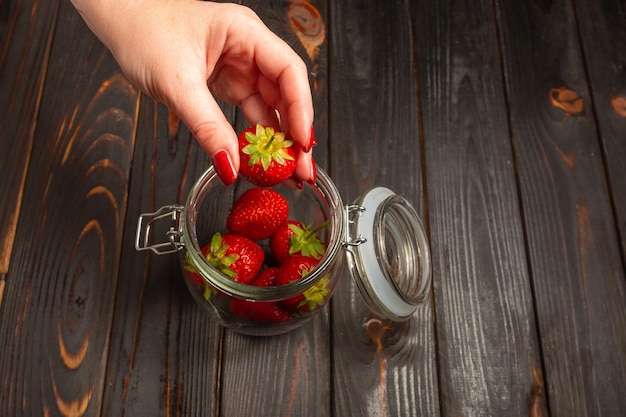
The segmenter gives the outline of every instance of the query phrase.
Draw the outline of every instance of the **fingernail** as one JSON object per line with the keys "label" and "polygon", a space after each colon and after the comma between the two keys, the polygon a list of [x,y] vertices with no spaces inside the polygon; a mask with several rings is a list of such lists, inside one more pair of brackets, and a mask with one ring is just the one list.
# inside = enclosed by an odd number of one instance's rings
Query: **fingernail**
{"label": "fingernail", "polygon": [[317,172],[316,165],[312,157],[311,162],[311,175],[308,181],[311,184],[315,184],[316,180]]}
{"label": "fingernail", "polygon": [[235,181],[237,177],[237,173],[234,168],[231,161],[230,157],[227,151],[223,150],[214,155],[212,161],[213,165],[217,174],[225,185],[227,186],[231,184]]}
{"label": "fingernail", "polygon": [[312,148],[312,147],[316,145],[317,143],[315,139],[314,128],[315,127],[311,126],[309,140],[307,145],[304,149],[304,150],[307,154]]}

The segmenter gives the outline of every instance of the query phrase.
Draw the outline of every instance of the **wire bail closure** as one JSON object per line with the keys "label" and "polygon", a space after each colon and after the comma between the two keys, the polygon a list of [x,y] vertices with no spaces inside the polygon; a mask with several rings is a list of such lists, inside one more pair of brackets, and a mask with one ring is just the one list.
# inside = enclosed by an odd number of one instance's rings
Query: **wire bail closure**
{"label": "wire bail closure", "polygon": [[[135,249],[139,251],[151,250],[158,255],[168,254],[177,252],[184,247],[181,215],[184,209],[184,206],[174,205],[170,205],[159,208],[159,210],[153,213],[145,213],[140,215],[138,222],[135,243]],[[164,234],[167,239],[165,242],[158,242],[152,243],[152,235],[154,223],[170,217],[171,226]]]}
{"label": "wire bail closure", "polygon": [[366,209],[365,207],[355,204],[345,205],[346,226],[347,224],[344,240],[342,244],[342,248],[348,252],[352,252],[352,247],[357,247],[366,242],[368,240],[360,233],[354,240],[352,237],[351,229],[354,225],[356,223],[355,218],[358,218]]}

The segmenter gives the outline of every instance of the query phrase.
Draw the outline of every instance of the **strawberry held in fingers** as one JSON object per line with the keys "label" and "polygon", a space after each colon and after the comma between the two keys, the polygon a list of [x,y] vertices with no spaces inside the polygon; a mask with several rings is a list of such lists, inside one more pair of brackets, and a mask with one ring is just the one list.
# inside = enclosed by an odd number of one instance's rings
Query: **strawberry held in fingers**
{"label": "strawberry held in fingers", "polygon": [[243,193],[235,203],[227,219],[227,227],[230,232],[239,234],[254,240],[261,240],[270,237],[280,225],[286,221],[289,213],[289,207],[285,198],[274,190],[263,188],[253,188]]}
{"label": "strawberry held in fingers", "polygon": [[295,153],[293,147],[293,141],[287,140],[285,132],[276,132],[274,128],[257,124],[256,126],[246,129],[239,137],[240,163],[240,172],[242,176],[255,185],[261,187],[269,187],[279,184],[293,175],[296,167]]}
{"label": "strawberry held in fingers", "polygon": [[318,259],[325,253],[325,246],[316,235],[319,230],[327,226],[327,222],[312,231],[310,226],[306,226],[300,222],[293,220],[287,220],[285,223],[281,224],[271,237],[269,243],[271,252],[276,261],[281,263],[288,257],[292,255],[298,254]]}
{"label": "strawberry held in fingers", "polygon": [[224,274],[236,281],[244,284],[248,284],[256,277],[262,266],[264,261],[264,253],[261,247],[253,241],[243,236],[232,234],[223,234],[216,232],[213,236],[209,245],[205,246],[202,251],[210,264]]}

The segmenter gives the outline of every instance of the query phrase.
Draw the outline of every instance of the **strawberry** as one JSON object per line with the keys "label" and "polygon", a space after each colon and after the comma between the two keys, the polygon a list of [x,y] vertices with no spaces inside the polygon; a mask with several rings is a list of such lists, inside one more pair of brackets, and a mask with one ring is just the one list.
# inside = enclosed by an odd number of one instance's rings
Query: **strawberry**
{"label": "strawberry", "polygon": [[282,308],[275,302],[261,301],[256,302],[237,298],[232,298],[230,302],[230,306],[232,314],[239,317],[250,320],[261,322],[278,323],[287,321],[291,319],[292,315]]}
{"label": "strawberry", "polygon": [[241,175],[256,186],[263,187],[269,187],[279,184],[293,175],[296,165],[293,141],[287,140],[285,132],[276,132],[273,128],[257,124],[256,126],[248,128],[239,136],[240,170]]}
{"label": "strawberry", "polygon": [[[208,300],[217,294],[217,290],[212,286],[206,283],[203,278],[195,267],[191,262],[189,255],[189,253],[185,253],[185,258],[183,264],[183,270],[184,274],[188,277],[195,286],[199,287],[203,287],[203,297]],[[210,245],[206,245],[201,251],[205,257],[209,249]]]}
{"label": "strawberry", "polygon": [[[302,312],[313,311],[319,306],[323,304],[328,297],[329,290],[328,285],[329,280],[328,277],[323,277],[313,286],[302,293],[286,300],[281,301],[281,305],[290,310],[296,310]],[[286,258],[279,268],[276,278],[276,285],[284,285],[298,280],[309,274],[318,264],[319,260],[310,257],[299,255],[293,255]]]}
{"label": "strawberry", "polygon": [[195,267],[191,262],[190,258],[188,253],[186,253],[185,258],[183,264],[183,271],[192,282],[194,284],[197,286],[204,286],[205,283],[204,280]]}
{"label": "strawberry", "polygon": [[212,238],[210,244],[206,245],[202,250],[210,264],[221,272],[238,282],[246,284],[250,283],[256,276],[263,264],[264,260],[264,253],[262,248],[255,242],[243,236],[232,234],[223,234],[216,232]]}
{"label": "strawberry", "polygon": [[254,240],[261,240],[270,237],[279,226],[286,221],[289,213],[289,207],[287,202],[283,196],[273,190],[264,188],[253,188],[243,193],[235,203],[227,219],[227,227],[230,232],[239,234]]}
{"label": "strawberry", "polygon": [[[256,302],[237,298],[231,298],[230,304],[231,312],[235,315],[239,317],[251,320],[263,322],[285,322],[293,317],[275,302],[260,301]],[[262,287],[273,286],[279,268],[271,267],[262,271],[251,283],[251,285]]]}
{"label": "strawberry", "polygon": [[279,268],[276,279],[276,285],[285,285],[299,280],[312,271],[319,262],[319,260],[307,256],[299,255],[293,255],[284,260]]}
{"label": "strawberry", "polygon": [[251,283],[251,285],[261,287],[265,287],[274,286],[276,277],[279,268],[273,267],[269,267],[264,270],[257,275]]}
{"label": "strawberry", "polygon": [[319,260],[325,252],[325,246],[316,235],[317,231],[327,226],[327,222],[315,230],[311,230],[311,225],[307,226],[295,220],[287,220],[285,223],[281,224],[271,237],[269,243],[271,253],[277,262],[282,263],[288,256],[297,254],[311,257]]}

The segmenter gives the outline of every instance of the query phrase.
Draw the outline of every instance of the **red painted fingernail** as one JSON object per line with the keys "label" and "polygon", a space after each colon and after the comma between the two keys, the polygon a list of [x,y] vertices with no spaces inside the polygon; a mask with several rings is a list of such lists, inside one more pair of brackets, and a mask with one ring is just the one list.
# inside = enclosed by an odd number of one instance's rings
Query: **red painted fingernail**
{"label": "red painted fingernail", "polygon": [[237,177],[237,173],[234,168],[231,161],[230,157],[227,151],[223,150],[215,155],[212,160],[213,165],[217,174],[225,185],[227,186],[231,184],[235,181]]}
{"label": "red painted fingernail", "polygon": [[307,154],[312,148],[312,147],[316,145],[317,143],[315,139],[314,128],[315,127],[311,126],[309,140],[307,145],[304,149],[304,150]]}
{"label": "red painted fingernail", "polygon": [[311,162],[311,176],[308,181],[311,184],[315,184],[316,182],[317,171],[315,162],[314,161],[312,157]]}

